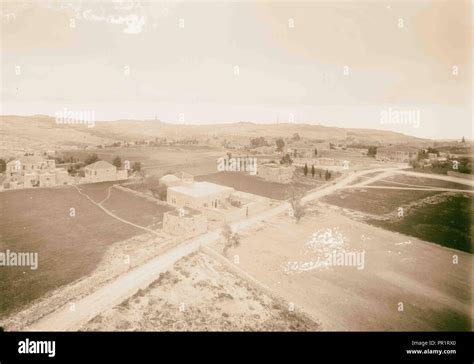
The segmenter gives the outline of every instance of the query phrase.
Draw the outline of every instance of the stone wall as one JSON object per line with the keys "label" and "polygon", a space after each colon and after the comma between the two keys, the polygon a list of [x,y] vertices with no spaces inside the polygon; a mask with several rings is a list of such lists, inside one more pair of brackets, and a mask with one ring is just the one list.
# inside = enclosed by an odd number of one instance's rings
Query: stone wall
{"label": "stone wall", "polygon": [[184,215],[177,210],[173,210],[164,213],[163,220],[163,230],[169,234],[181,236],[186,238],[190,238],[204,233],[207,231],[207,219],[202,213],[196,212],[189,213],[189,209]]}

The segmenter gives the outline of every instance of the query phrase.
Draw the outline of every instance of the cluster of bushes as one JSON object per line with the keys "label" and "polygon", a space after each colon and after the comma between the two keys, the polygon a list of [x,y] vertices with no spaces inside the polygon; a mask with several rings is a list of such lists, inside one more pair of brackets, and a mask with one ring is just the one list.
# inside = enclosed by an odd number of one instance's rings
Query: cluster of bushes
{"label": "cluster of bushes", "polygon": [[[467,157],[462,157],[455,159],[449,159],[446,161],[434,161],[429,164],[431,165],[426,165],[420,160],[412,160],[410,163],[411,167],[415,169],[428,170],[434,173],[439,174],[447,174],[448,171],[453,171],[468,174],[472,174],[472,164],[471,160]],[[457,169],[453,168],[455,161],[457,161]]]}

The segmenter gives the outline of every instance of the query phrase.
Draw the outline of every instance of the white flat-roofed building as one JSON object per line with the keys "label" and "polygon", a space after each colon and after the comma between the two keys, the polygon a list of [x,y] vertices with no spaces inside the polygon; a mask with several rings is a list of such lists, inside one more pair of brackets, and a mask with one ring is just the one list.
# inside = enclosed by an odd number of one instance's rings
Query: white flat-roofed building
{"label": "white flat-roofed building", "polygon": [[200,208],[204,207],[211,208],[218,208],[223,206],[225,202],[235,190],[231,187],[223,186],[208,182],[194,182],[192,183],[179,186],[175,186],[167,188],[167,203],[177,207],[183,207]]}

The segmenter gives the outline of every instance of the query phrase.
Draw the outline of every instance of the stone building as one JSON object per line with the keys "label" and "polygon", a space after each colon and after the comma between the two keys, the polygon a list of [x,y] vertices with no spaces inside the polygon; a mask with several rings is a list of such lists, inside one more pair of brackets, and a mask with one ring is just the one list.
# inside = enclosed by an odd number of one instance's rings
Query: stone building
{"label": "stone building", "polygon": [[234,191],[234,188],[219,185],[208,182],[185,182],[184,184],[177,186],[167,188],[167,203],[173,206],[180,207],[187,207],[199,209],[203,207],[214,208],[219,208],[225,204],[225,200],[229,198]]}
{"label": "stone building", "polygon": [[5,173],[6,177],[2,184],[5,189],[27,188],[36,187],[50,187],[69,183],[70,177],[67,171],[63,168],[56,168],[55,160],[49,159],[49,160],[39,156],[25,156],[11,161],[6,164],[6,169]]}
{"label": "stone building", "polygon": [[258,169],[257,175],[262,178],[269,181],[280,183],[290,183],[292,180],[294,174],[295,168],[294,166],[290,166],[273,163],[265,163],[260,165]]}
{"label": "stone building", "polygon": [[163,230],[169,234],[181,236],[189,238],[202,234],[206,232],[208,223],[207,219],[200,211],[189,208],[178,208],[164,213],[163,220]]}
{"label": "stone building", "polygon": [[98,161],[86,166],[84,169],[85,175],[84,180],[86,183],[90,183],[110,181],[124,180],[128,178],[128,174],[127,170],[119,170],[113,165],[105,161]]}
{"label": "stone building", "polygon": [[392,161],[404,163],[407,163],[417,158],[419,150],[415,147],[405,146],[391,146],[387,147],[381,147],[377,148],[376,159],[380,161]]}

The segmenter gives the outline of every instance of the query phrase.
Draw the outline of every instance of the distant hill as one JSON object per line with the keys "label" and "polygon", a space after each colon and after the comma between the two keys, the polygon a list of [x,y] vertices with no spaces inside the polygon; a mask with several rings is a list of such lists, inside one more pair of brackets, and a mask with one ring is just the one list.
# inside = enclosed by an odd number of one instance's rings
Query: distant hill
{"label": "distant hill", "polygon": [[279,138],[290,138],[296,133],[305,138],[352,144],[386,144],[411,143],[418,145],[431,142],[431,141],[390,131],[363,129],[329,127],[320,125],[298,124],[294,123],[264,124],[245,122],[226,124],[194,125],[172,124],[154,120],[131,120],[101,121],[96,123],[95,127],[90,128],[85,125],[57,124],[54,118],[40,115],[34,116],[0,116],[0,131],[2,138],[0,153],[22,151],[26,147],[32,149],[65,148],[71,146],[84,147],[90,145],[108,144],[118,140],[126,140],[131,141],[158,137],[175,138],[195,138],[199,140],[225,140],[248,144],[248,138],[263,136],[268,140]]}
{"label": "distant hill", "polygon": [[299,124],[293,123],[263,124],[244,122],[238,123],[199,125],[171,124],[158,121],[138,121],[122,120],[110,122],[99,122],[91,132],[99,136],[122,136],[126,139],[155,136],[162,137],[194,137],[198,138],[207,137],[219,137],[229,139],[236,137],[252,138],[262,136],[268,139],[279,138],[290,138],[296,133],[305,138],[358,143],[419,143],[428,142],[429,140],[406,135],[390,131],[379,130],[329,127],[320,125]]}
{"label": "distant hill", "polygon": [[54,119],[50,117],[38,115],[29,117],[17,116],[0,116],[0,155],[13,155],[24,152],[26,150],[46,150],[61,147],[96,145],[110,142],[111,139],[97,136],[90,132],[92,128],[88,128],[85,126],[78,126],[72,127],[68,125],[62,125],[56,124]]}

